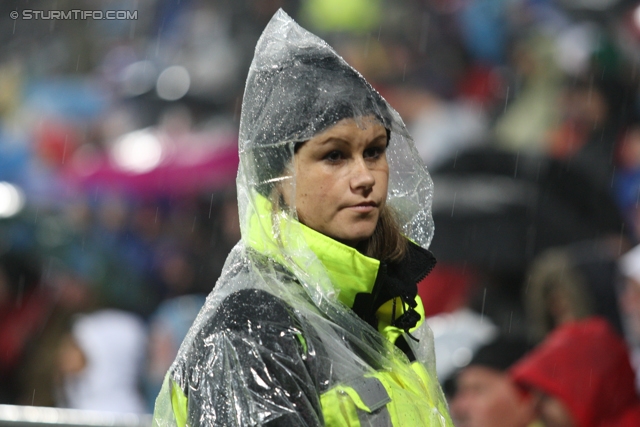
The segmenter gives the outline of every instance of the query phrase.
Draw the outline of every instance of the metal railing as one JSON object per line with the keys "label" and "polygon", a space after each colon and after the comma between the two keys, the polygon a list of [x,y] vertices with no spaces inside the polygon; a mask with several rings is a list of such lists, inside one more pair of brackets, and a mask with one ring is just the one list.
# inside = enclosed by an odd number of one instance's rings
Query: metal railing
{"label": "metal railing", "polygon": [[108,427],[150,427],[152,424],[152,416],[147,414],[128,414],[101,412],[44,407],[5,405],[0,405],[0,426],[25,427],[77,427],[81,426]]}

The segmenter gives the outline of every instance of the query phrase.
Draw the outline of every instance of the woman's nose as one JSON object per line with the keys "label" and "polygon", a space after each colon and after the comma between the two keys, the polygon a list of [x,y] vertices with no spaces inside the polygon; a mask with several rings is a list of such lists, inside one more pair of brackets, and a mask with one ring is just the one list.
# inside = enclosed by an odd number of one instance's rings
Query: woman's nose
{"label": "woman's nose", "polygon": [[361,158],[356,160],[353,164],[353,169],[351,172],[351,185],[354,190],[362,188],[366,189],[370,189],[375,183],[375,178],[371,171],[368,167],[364,158]]}

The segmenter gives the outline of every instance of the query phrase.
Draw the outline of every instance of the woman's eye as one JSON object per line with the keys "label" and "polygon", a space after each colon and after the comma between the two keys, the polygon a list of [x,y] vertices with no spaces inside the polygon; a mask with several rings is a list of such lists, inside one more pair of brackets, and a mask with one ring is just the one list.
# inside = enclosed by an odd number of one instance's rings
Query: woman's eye
{"label": "woman's eye", "polygon": [[342,153],[339,151],[335,150],[330,152],[324,156],[324,159],[332,162],[336,162],[342,159],[343,157]]}
{"label": "woman's eye", "polygon": [[366,150],[365,150],[363,154],[365,158],[376,159],[380,157],[384,152],[386,148],[378,147],[373,147]]}

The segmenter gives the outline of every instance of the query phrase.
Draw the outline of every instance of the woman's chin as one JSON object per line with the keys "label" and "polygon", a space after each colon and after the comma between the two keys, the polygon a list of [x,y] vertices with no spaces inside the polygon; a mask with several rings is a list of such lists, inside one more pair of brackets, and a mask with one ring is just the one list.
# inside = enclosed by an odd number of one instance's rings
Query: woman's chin
{"label": "woman's chin", "polygon": [[368,239],[372,236],[375,229],[375,226],[371,227],[355,227],[338,234],[335,236],[329,236],[342,243],[352,247],[356,247],[357,246]]}

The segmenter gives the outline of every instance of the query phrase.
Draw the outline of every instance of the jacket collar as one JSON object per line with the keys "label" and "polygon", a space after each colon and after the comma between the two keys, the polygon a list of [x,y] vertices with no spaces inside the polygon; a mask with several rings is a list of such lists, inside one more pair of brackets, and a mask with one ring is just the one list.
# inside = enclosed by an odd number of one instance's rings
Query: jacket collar
{"label": "jacket collar", "polygon": [[330,279],[332,287],[341,302],[351,308],[357,294],[362,293],[369,294],[373,291],[381,261],[366,256],[349,246],[343,244],[312,229],[282,213],[274,213],[271,201],[259,194],[255,194],[255,209],[250,220],[245,240],[249,246],[261,253],[272,258],[279,263],[292,270],[292,263],[307,272],[310,277],[324,277],[317,264],[303,258],[309,248],[321,263]]}
{"label": "jacket collar", "polygon": [[[289,268],[295,263],[312,277],[324,277],[317,265],[302,258],[307,248],[313,252],[321,263],[330,279],[332,288],[337,294],[337,299],[350,308],[366,321],[376,328],[379,319],[381,325],[392,325],[411,309],[418,309],[418,319],[403,319],[409,322],[409,327],[399,326],[406,330],[415,326],[424,316],[417,292],[417,283],[429,273],[435,264],[435,257],[428,251],[410,241],[407,257],[397,263],[387,264],[366,256],[354,249],[320,233],[292,219],[284,213],[273,214],[272,204],[264,196],[256,195],[256,208],[249,222],[249,228],[246,239],[249,246]],[[398,309],[393,311],[393,301],[397,301]],[[363,312],[358,306],[367,307],[367,313]],[[278,226],[274,228],[274,219],[278,222]]]}

